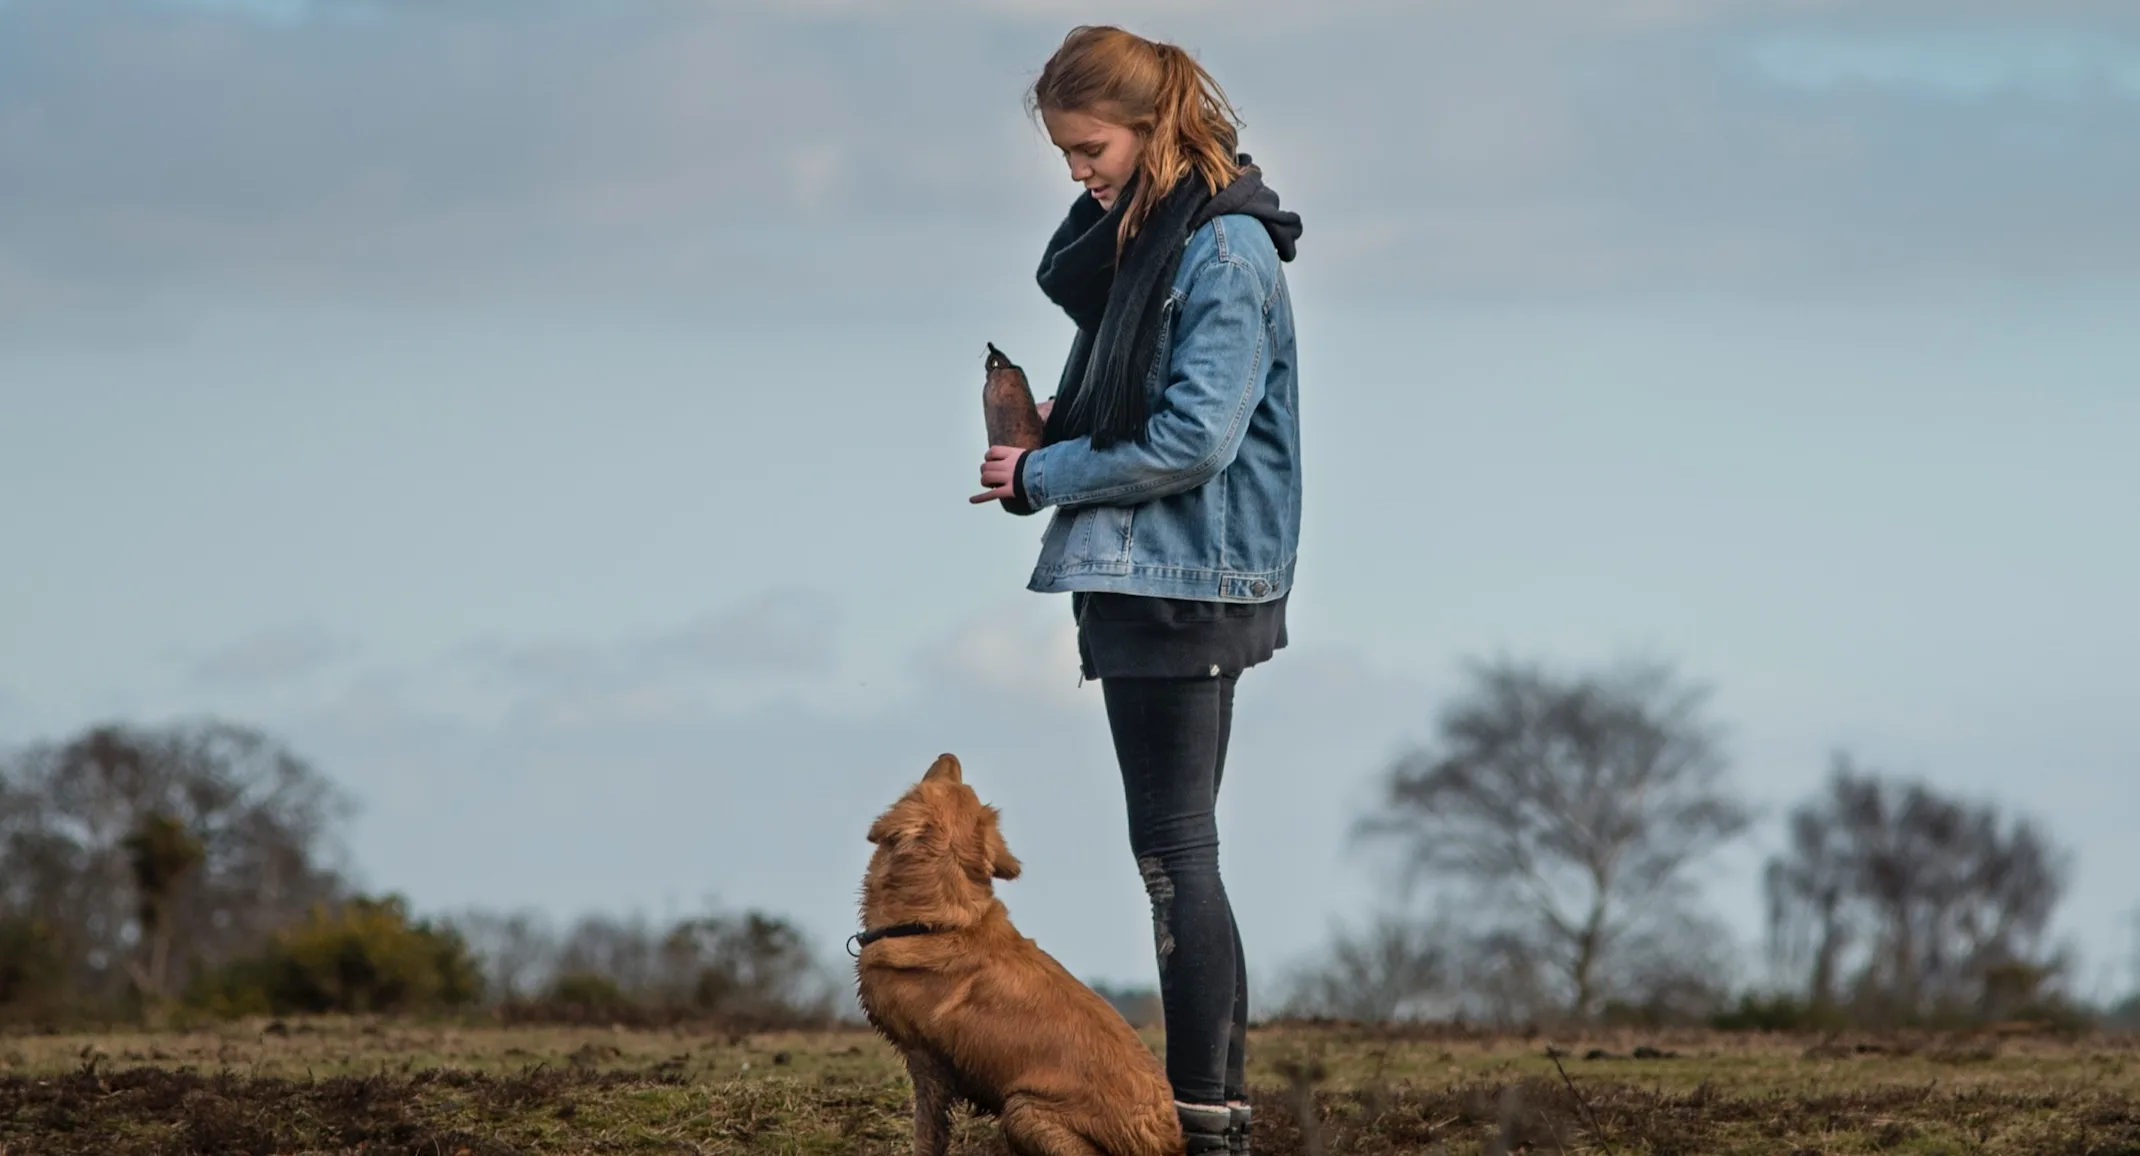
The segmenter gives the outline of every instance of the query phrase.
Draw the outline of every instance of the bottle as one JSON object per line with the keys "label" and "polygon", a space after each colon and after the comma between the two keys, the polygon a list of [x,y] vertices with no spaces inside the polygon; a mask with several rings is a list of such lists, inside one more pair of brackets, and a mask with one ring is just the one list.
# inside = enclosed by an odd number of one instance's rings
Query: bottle
{"label": "bottle", "polygon": [[988,442],[990,446],[1010,446],[1029,450],[1041,448],[1043,423],[1024,372],[989,342],[982,402]]}

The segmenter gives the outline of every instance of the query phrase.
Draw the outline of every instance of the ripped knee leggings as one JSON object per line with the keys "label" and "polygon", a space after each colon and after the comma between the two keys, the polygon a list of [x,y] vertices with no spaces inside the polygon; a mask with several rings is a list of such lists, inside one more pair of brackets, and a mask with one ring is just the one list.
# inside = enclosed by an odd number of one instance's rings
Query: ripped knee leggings
{"label": "ripped knee leggings", "polygon": [[1166,1041],[1166,1068],[1178,1101],[1212,1105],[1245,1096],[1246,975],[1238,931],[1220,873],[1214,808],[1228,743],[1236,676],[1198,678],[1106,678],[1102,683],[1107,713],[1125,789],[1131,846],[1151,901]]}

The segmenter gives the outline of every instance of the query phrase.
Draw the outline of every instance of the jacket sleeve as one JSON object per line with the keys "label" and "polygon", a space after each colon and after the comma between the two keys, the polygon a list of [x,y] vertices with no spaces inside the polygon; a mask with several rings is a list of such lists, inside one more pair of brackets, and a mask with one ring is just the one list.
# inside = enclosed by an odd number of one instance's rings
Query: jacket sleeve
{"label": "jacket sleeve", "polygon": [[1088,436],[1067,440],[1025,453],[1019,469],[1032,508],[1137,504],[1195,488],[1222,473],[1238,451],[1250,416],[1263,397],[1267,355],[1263,287],[1255,270],[1238,256],[1217,256],[1194,273],[1175,320],[1163,396],[1150,415],[1145,443],[1125,442],[1095,450]]}

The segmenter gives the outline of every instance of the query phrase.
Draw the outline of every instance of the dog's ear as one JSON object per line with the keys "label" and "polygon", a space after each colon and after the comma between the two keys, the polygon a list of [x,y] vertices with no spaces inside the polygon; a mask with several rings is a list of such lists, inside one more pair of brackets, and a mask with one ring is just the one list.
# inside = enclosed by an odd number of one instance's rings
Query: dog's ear
{"label": "dog's ear", "polygon": [[962,768],[957,758],[948,752],[939,756],[924,777],[923,781],[932,781],[947,780],[953,783],[962,783]]}
{"label": "dog's ear", "polygon": [[924,822],[912,807],[894,806],[883,813],[874,823],[868,833],[868,841],[874,845],[895,839],[911,839],[923,833]]}
{"label": "dog's ear", "polygon": [[981,825],[984,853],[990,874],[996,879],[1011,880],[1018,878],[1022,870],[1022,864],[1010,851],[999,830],[998,813],[994,807],[986,807]]}

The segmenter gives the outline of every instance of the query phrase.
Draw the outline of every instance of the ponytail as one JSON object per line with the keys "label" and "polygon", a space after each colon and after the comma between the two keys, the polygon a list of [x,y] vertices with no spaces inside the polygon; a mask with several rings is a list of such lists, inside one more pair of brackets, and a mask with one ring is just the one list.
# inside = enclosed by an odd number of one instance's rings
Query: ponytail
{"label": "ponytail", "polygon": [[1214,195],[1238,176],[1237,150],[1239,118],[1214,78],[1187,51],[1171,43],[1152,41],[1113,26],[1083,26],[1073,29],[1043,69],[1026,99],[1030,111],[1086,112],[1137,131],[1143,137],[1135,190],[1116,235],[1118,252],[1133,238],[1151,211],[1182,179],[1199,178]]}

